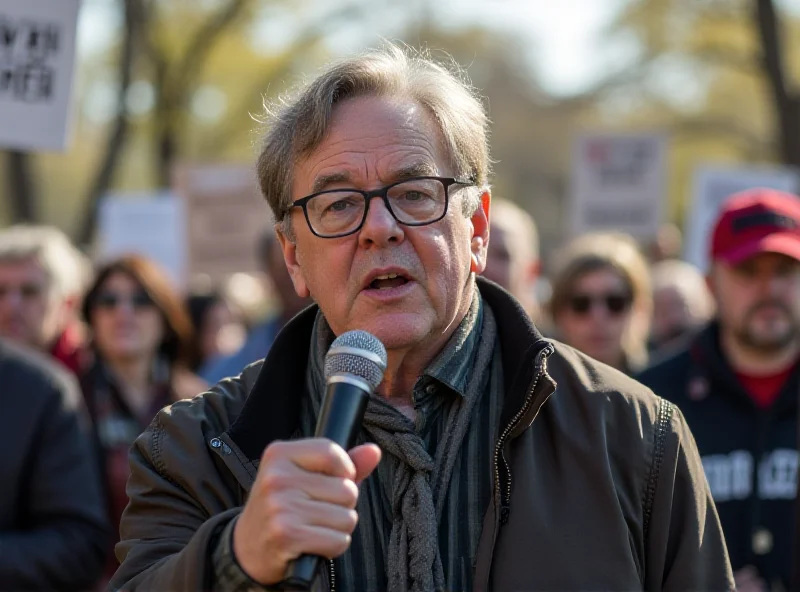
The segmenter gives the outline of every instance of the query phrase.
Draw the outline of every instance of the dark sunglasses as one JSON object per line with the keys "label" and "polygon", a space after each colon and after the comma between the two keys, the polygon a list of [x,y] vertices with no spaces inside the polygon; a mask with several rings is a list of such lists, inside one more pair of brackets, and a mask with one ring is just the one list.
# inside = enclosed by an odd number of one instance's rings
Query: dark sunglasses
{"label": "dark sunglasses", "polygon": [[568,306],[573,313],[580,315],[584,315],[589,313],[595,305],[603,305],[610,314],[614,315],[618,315],[626,311],[631,306],[632,298],[630,294],[620,293],[608,293],[600,295],[577,294],[572,296],[567,299]]}
{"label": "dark sunglasses", "polygon": [[114,309],[124,303],[129,304],[134,310],[142,310],[153,306],[154,302],[147,293],[140,291],[130,296],[125,296],[112,292],[104,292],[98,295],[95,300],[95,304],[100,308],[107,309]]}

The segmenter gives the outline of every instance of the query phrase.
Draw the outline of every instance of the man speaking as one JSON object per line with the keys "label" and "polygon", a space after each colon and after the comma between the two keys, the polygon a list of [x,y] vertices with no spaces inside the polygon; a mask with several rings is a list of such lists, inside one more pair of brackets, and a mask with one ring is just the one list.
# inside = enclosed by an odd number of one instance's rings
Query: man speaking
{"label": "man speaking", "polygon": [[[472,89],[455,74],[420,55],[390,47],[336,63],[272,112],[258,165],[261,188],[275,216],[284,257],[297,293],[317,301],[283,329],[266,358],[193,400],[176,403],[159,414],[131,451],[130,504],[123,518],[118,556],[122,562],[111,588],[130,590],[217,590],[286,589],[286,572],[300,555],[324,556],[315,589],[343,591],[524,590],[726,590],[734,588],[726,548],[693,439],[678,409],[635,382],[561,344],[544,339],[512,296],[477,276],[485,267],[491,206],[486,114]],[[313,435],[325,392],[325,356],[335,337],[357,328],[378,337],[389,354],[382,382],[369,401],[357,445],[349,451]]]}

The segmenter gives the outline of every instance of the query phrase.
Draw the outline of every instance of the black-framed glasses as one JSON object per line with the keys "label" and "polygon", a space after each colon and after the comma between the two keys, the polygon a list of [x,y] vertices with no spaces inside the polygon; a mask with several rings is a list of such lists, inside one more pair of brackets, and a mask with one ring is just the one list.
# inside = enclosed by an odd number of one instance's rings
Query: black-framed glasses
{"label": "black-framed glasses", "polygon": [[621,293],[610,293],[594,295],[586,294],[574,294],[567,299],[568,306],[573,313],[580,315],[585,315],[589,313],[595,305],[602,305],[611,315],[615,316],[619,315],[628,310],[632,303],[632,297],[630,293]]}
{"label": "black-framed glasses", "polygon": [[403,180],[372,191],[363,191],[356,189],[332,189],[318,192],[293,202],[286,211],[294,207],[302,207],[307,222],[312,233],[321,238],[338,238],[352,234],[360,230],[366,220],[371,200],[376,197],[382,198],[387,209],[399,224],[410,226],[422,226],[434,223],[442,219],[447,214],[451,185],[469,186],[474,185],[474,180],[443,177],[426,176]]}

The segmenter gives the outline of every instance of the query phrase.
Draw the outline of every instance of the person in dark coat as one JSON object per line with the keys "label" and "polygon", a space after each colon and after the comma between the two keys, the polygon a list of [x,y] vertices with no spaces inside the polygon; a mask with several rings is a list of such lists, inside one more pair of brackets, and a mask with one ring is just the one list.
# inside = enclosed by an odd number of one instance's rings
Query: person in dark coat
{"label": "person in dark coat", "polygon": [[646,370],[639,378],[659,395],[679,405],[693,431],[722,524],[739,591],[800,589],[800,574],[790,576],[792,561],[795,571],[800,570],[800,514],[797,501],[798,461],[798,401],[800,397],[800,197],[765,189],[756,189],[729,198],[713,231],[709,281],[718,309],[715,321],[683,347]]}
{"label": "person in dark coat", "polygon": [[86,590],[95,585],[100,575],[110,535],[98,473],[80,393],[72,375],[41,355],[0,339],[0,429],[3,435],[4,451],[0,456],[0,591],[36,590]]}

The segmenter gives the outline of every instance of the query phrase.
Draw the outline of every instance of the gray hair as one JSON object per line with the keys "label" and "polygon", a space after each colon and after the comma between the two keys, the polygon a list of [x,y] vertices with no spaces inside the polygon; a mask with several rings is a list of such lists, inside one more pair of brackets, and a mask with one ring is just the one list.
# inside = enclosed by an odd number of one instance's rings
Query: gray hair
{"label": "gray hair", "polygon": [[[490,169],[488,138],[488,118],[478,94],[468,81],[463,70],[453,62],[445,66],[434,62],[428,53],[388,44],[381,48],[328,65],[319,76],[297,91],[293,97],[281,99],[275,106],[265,105],[266,115],[263,121],[267,129],[257,164],[257,171],[262,192],[278,222],[283,222],[292,199],[291,191],[293,167],[297,159],[309,154],[323,141],[329,126],[334,106],[345,100],[362,96],[388,96],[408,98],[418,103],[433,116],[442,133],[444,145],[456,174],[470,177],[480,187],[487,186]],[[480,205],[479,193],[465,191],[464,215],[471,216]],[[284,223],[283,231],[291,237],[289,225]]]}
{"label": "gray hair", "polygon": [[21,224],[0,230],[0,265],[4,262],[34,259],[42,266],[50,281],[53,295],[64,297],[79,295],[84,289],[89,278],[90,266],[87,259],[70,241],[64,233],[54,227],[26,225]]}
{"label": "gray hair", "polygon": [[492,197],[490,212],[490,223],[506,231],[511,237],[515,251],[512,255],[526,261],[537,261],[539,257],[539,233],[534,219],[531,214],[515,203],[507,199]]}
{"label": "gray hair", "polygon": [[684,298],[692,314],[696,319],[704,321],[710,320],[714,314],[716,306],[714,300],[703,275],[697,267],[685,261],[673,259],[657,262],[652,268],[653,293],[666,288],[673,288]]}

